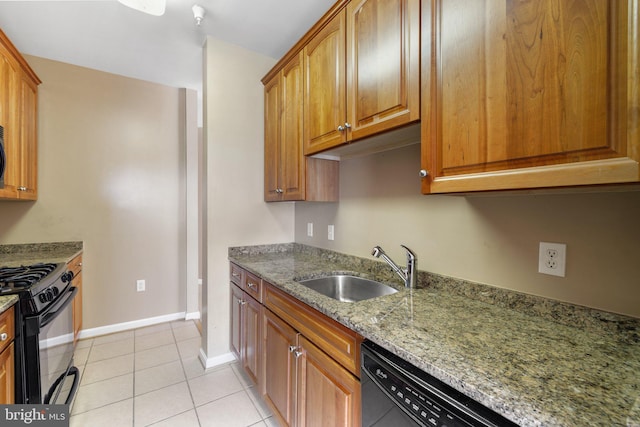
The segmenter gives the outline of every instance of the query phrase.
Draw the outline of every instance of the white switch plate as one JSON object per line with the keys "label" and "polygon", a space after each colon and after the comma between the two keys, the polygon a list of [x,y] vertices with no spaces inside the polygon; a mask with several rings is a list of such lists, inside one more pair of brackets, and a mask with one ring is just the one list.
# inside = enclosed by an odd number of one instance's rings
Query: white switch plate
{"label": "white switch plate", "polygon": [[142,280],[137,280],[136,284],[137,286],[137,292],[141,292],[145,291],[146,285],[145,280],[144,280],[140,279]]}
{"label": "white switch plate", "polygon": [[309,222],[311,223],[307,223],[307,236],[309,237],[313,237],[313,223]]}
{"label": "white switch plate", "polygon": [[328,225],[328,240],[333,241],[334,239],[334,225]]}
{"label": "white switch plate", "polygon": [[552,275],[561,277],[565,277],[566,255],[566,244],[544,242],[540,242],[539,251],[539,267],[538,272],[544,274]]}

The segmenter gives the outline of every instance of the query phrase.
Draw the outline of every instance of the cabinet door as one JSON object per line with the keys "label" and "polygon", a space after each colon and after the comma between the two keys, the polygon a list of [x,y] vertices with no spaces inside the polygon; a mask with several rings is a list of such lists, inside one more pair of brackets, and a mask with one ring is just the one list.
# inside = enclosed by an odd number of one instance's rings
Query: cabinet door
{"label": "cabinet door", "polygon": [[297,56],[292,59],[281,71],[282,100],[281,133],[280,167],[281,173],[281,187],[283,191],[283,201],[305,200],[305,167],[303,149],[303,56],[301,51]]}
{"label": "cabinet door", "polygon": [[287,426],[293,425],[294,420],[295,366],[295,357],[289,349],[297,345],[297,332],[268,309],[263,309],[264,360],[263,389],[264,399],[270,406],[281,424]]}
{"label": "cabinet door", "polygon": [[6,159],[6,167],[4,177],[4,188],[0,188],[0,197],[12,199],[18,199],[18,189],[21,185],[21,168],[20,121],[18,112],[19,104],[20,72],[19,65],[9,56],[10,54],[1,43],[0,46],[0,110],[2,110],[2,115],[0,116],[1,124],[4,128],[4,144]]}
{"label": "cabinet door", "polygon": [[262,359],[261,354],[261,339],[262,305],[254,299],[245,293],[242,317],[242,331],[241,335],[242,339],[242,365],[245,371],[255,384],[260,384],[260,363]]}
{"label": "cabinet door", "polygon": [[420,37],[420,0],[353,0],[347,4],[347,119],[351,126],[351,139],[357,139],[415,121],[420,119],[419,49]]}
{"label": "cabinet door", "polygon": [[11,343],[5,350],[0,353],[0,404],[13,404],[15,399],[14,386],[15,381],[14,378],[14,343]]}
{"label": "cabinet door", "polygon": [[304,94],[304,153],[308,155],[339,145],[347,141],[347,130],[338,130],[346,125],[346,110],[345,88],[346,84],[345,47],[345,14],[344,9],[332,19],[304,48],[304,65],[305,69]]}
{"label": "cabinet door", "polygon": [[37,86],[25,77],[23,77],[20,82],[21,113],[20,119],[21,170],[21,184],[18,195],[20,199],[33,200],[37,200]]}
{"label": "cabinet door", "polygon": [[264,197],[265,201],[276,201],[281,199],[279,188],[280,164],[280,118],[281,98],[280,75],[279,73],[264,85],[264,130],[265,134],[264,155]]}
{"label": "cabinet door", "polygon": [[230,348],[237,360],[241,361],[241,345],[242,347],[241,334],[242,316],[243,292],[236,286],[232,284],[231,286],[230,307],[230,312],[231,316],[230,323]]}
{"label": "cabinet door", "polygon": [[576,2],[525,2],[506,0],[437,0],[423,2],[422,32],[423,140],[422,165],[430,174],[423,181],[423,193],[583,185],[638,181],[640,154],[638,136],[638,15],[630,11],[632,2],[601,0],[587,0]]}
{"label": "cabinet door", "polygon": [[298,372],[297,399],[297,425],[309,427],[316,426],[361,426],[360,410],[361,404],[360,383],[358,379],[305,338],[300,335],[299,342],[301,353],[297,360]]}

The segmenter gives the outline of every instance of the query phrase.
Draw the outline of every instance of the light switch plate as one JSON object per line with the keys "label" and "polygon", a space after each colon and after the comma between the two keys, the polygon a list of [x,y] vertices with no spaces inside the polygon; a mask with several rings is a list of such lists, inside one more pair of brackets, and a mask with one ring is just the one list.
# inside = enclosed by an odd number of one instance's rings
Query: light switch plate
{"label": "light switch plate", "polygon": [[328,240],[333,241],[334,239],[334,225],[328,225]]}

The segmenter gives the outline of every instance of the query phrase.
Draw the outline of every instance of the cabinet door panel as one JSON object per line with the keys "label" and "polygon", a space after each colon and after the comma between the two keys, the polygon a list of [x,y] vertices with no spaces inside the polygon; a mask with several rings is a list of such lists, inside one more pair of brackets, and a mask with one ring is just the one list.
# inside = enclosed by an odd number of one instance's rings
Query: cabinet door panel
{"label": "cabinet door panel", "polygon": [[13,404],[15,400],[14,385],[15,382],[14,377],[14,343],[11,343],[4,351],[0,353],[0,404]]}
{"label": "cabinet door panel", "polygon": [[22,78],[20,83],[21,103],[22,109],[20,129],[21,129],[20,141],[22,150],[21,155],[22,162],[21,167],[21,186],[24,188],[18,194],[20,199],[34,200],[37,199],[37,86],[26,79]]}
{"label": "cabinet door panel", "polygon": [[303,57],[302,52],[283,68],[281,76],[283,94],[281,99],[283,100],[281,126],[281,159],[282,181],[281,186],[284,192],[284,200],[305,200],[305,168],[303,150]]}
{"label": "cabinet door panel", "polygon": [[423,192],[465,191],[598,184],[639,180],[637,129],[637,83],[631,81],[638,55],[637,17],[630,15],[629,3],[603,0],[588,0],[576,2],[547,2],[435,0],[423,3],[423,65],[422,69],[423,91],[423,167],[431,174],[423,182]]}
{"label": "cabinet door panel", "polygon": [[265,201],[276,201],[280,199],[279,186],[278,178],[280,174],[280,115],[281,97],[280,74],[276,74],[264,87],[264,130],[265,134],[264,155],[265,164],[264,167],[264,195]]}
{"label": "cabinet door panel", "polygon": [[297,359],[298,367],[298,426],[360,426],[360,382],[345,369],[301,335],[298,342],[302,350],[302,355]]}
{"label": "cabinet door panel", "polygon": [[356,139],[419,119],[419,0],[359,0],[350,2],[347,7],[347,112],[348,122],[352,125],[351,138]]}
{"label": "cabinet door panel", "polygon": [[262,318],[262,308],[261,304],[249,296],[245,296],[245,300],[243,316],[243,357],[242,362],[244,370],[251,378],[256,385],[260,383],[261,340],[261,334],[260,334]]}
{"label": "cabinet door panel", "polygon": [[242,319],[241,314],[242,312],[241,305],[243,298],[243,292],[236,286],[232,284],[231,286],[230,307],[231,318],[230,320],[231,324],[230,337],[230,348],[237,360],[241,360],[241,348],[242,344],[241,337],[241,331]]}
{"label": "cabinet door panel", "polygon": [[339,145],[346,141],[346,132],[338,131],[338,126],[343,126],[346,120],[345,89],[346,82],[345,73],[345,12],[341,11],[314,37],[304,49],[305,85],[304,124],[304,150],[305,154],[310,154]]}
{"label": "cabinet door panel", "polygon": [[295,359],[289,349],[290,346],[295,346],[297,342],[297,332],[266,308],[263,312],[263,348],[264,378],[262,390],[266,401],[271,407],[281,424],[288,425],[293,425],[294,416],[295,370]]}

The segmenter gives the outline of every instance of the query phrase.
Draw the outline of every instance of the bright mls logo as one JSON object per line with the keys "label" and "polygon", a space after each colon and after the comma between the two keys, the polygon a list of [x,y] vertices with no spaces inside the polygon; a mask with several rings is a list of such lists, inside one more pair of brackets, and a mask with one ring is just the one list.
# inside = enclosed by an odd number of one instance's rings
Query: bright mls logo
{"label": "bright mls logo", "polygon": [[69,427],[69,409],[68,405],[0,405],[0,425],[5,426],[26,426],[49,427]]}

